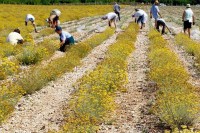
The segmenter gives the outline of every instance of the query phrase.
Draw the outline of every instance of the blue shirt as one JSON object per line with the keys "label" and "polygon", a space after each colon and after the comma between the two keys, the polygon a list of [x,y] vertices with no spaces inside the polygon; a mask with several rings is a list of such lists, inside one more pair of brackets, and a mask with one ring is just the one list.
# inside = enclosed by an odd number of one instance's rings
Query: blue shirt
{"label": "blue shirt", "polygon": [[159,10],[158,6],[154,4],[151,8],[151,12],[153,16],[154,19],[157,19],[159,17],[158,14]]}

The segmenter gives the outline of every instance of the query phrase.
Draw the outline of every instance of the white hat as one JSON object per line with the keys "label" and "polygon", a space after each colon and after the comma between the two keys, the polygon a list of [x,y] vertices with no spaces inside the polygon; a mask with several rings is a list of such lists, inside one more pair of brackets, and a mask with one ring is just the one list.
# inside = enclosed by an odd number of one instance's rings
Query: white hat
{"label": "white hat", "polygon": [[187,3],[186,8],[190,8],[191,6],[192,5],[188,4]]}

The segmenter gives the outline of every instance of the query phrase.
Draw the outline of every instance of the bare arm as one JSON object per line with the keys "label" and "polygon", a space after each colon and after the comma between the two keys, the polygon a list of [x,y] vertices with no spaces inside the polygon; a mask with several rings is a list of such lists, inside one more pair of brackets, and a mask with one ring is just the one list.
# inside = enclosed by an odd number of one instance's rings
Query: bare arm
{"label": "bare arm", "polygon": [[182,21],[184,21],[185,16],[185,12],[184,10],[182,17]]}
{"label": "bare arm", "polygon": [[159,11],[158,13],[162,19],[161,13]]}
{"label": "bare arm", "polygon": [[166,28],[170,31],[168,32],[172,33],[168,26],[166,24]]}
{"label": "bare arm", "polygon": [[152,12],[150,10],[150,18],[152,18]]}
{"label": "bare arm", "polygon": [[195,25],[195,18],[193,14],[193,25]]}
{"label": "bare arm", "polygon": [[60,42],[60,47],[64,45],[63,44],[65,43],[65,40],[62,40],[62,42]]}

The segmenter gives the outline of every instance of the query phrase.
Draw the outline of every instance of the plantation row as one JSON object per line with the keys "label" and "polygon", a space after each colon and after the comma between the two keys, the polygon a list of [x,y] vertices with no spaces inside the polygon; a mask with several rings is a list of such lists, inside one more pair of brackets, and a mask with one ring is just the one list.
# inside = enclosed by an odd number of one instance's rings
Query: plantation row
{"label": "plantation row", "polygon": [[196,66],[199,70],[200,72],[200,44],[195,41],[192,40],[183,34],[178,34],[175,38],[176,41],[175,41],[177,45],[182,46],[183,46],[187,53],[195,57],[196,65]]}
{"label": "plantation row", "polygon": [[[2,57],[5,57],[2,64],[2,68],[0,72],[2,72],[2,79],[5,79],[9,75],[16,74],[19,69],[19,64],[24,64],[28,65],[33,64],[37,64],[29,67],[28,71],[23,71],[23,73],[18,76],[13,77],[9,77],[8,83],[6,80],[1,83],[1,87],[0,89],[2,93],[0,95],[1,102],[0,103],[0,123],[7,118],[7,117],[14,109],[14,107],[19,99],[24,95],[30,94],[40,89],[50,81],[54,80],[65,72],[70,71],[76,66],[80,64],[80,60],[84,57],[95,47],[111,36],[115,32],[108,28],[104,33],[93,36],[91,38],[79,43],[68,50],[64,56],[52,61],[48,65],[48,62],[46,65],[39,63],[42,60],[49,59],[58,48],[56,45],[57,41],[48,39],[36,45],[32,44],[25,46],[14,46],[10,45],[2,44]],[[19,61],[15,60],[15,64],[12,62],[14,61],[6,58],[11,56],[11,55],[16,57]],[[123,25],[127,18],[125,16],[120,23],[119,26]],[[12,79],[12,82],[10,83],[9,79]],[[23,57],[20,61],[19,57]],[[14,78],[14,83],[13,81]]]}
{"label": "plantation row", "polygon": [[10,112],[12,112],[16,103],[21,96],[26,94],[30,94],[40,89],[50,81],[55,79],[62,74],[67,71],[71,71],[74,67],[80,64],[80,60],[84,57],[96,46],[100,44],[114,33],[114,31],[110,29],[107,29],[104,33],[96,35],[91,38],[90,39],[80,43],[80,44],[76,45],[69,49],[65,56],[57,59],[51,62],[47,65],[46,66],[40,65],[33,67],[26,75],[25,73],[23,77],[18,78],[16,82],[10,85],[6,84],[1,86],[0,107],[0,121],[2,122]]}
{"label": "plantation row", "polygon": [[178,131],[176,128],[180,129],[185,128],[183,125],[187,126],[191,126],[198,120],[198,116],[200,108],[199,103],[199,96],[197,93],[197,88],[195,88],[190,84],[188,83],[189,75],[185,69],[182,65],[175,53],[171,52],[171,50],[167,48],[167,41],[162,38],[160,34],[155,31],[151,31],[149,34],[150,41],[151,41],[149,57],[150,61],[150,68],[151,70],[149,74],[149,78],[157,83],[159,89],[158,90],[156,96],[156,101],[153,110],[154,114],[158,116],[165,124],[175,130],[174,132]]}
{"label": "plantation row", "polygon": [[98,124],[99,125],[104,122],[109,120],[109,116],[115,108],[115,101],[114,101],[117,91],[125,91],[124,85],[127,83],[127,64],[126,60],[129,55],[134,50],[133,43],[136,39],[136,36],[139,29],[136,24],[133,23],[129,26],[128,26],[124,33],[120,34],[117,38],[116,42],[110,46],[105,57],[104,61],[99,64],[96,69],[89,74],[83,77],[78,83],[77,91],[73,95],[71,101],[70,99],[69,108],[66,112],[67,115],[66,122],[61,132],[83,132],[81,131],[90,132],[95,132],[99,130]]}
{"label": "plantation row", "polygon": [[[0,80],[6,79],[7,77],[11,75],[15,75],[21,71],[21,66],[26,65],[32,65],[40,62],[43,60],[49,59],[55,52],[59,47],[57,44],[60,42],[58,40],[57,42],[54,38],[58,36],[49,32],[50,34],[43,34],[46,32],[42,32],[45,30],[49,30],[54,33],[54,31],[55,30],[47,28],[49,29],[45,29],[40,33],[39,32],[39,36],[37,36],[36,40],[40,40],[40,36],[44,36],[42,37],[44,41],[38,41],[41,43],[37,44],[34,44],[33,40],[31,39],[29,43],[27,43],[24,45],[16,45],[18,46],[9,45],[5,43],[0,44],[1,47],[0,52],[0,58],[3,58],[2,63],[0,66],[0,68],[3,68],[0,71]],[[76,30],[78,24],[71,26],[74,24],[69,24],[67,25],[62,25],[64,26],[68,26],[68,25],[75,28],[68,29],[72,32],[75,32],[75,35],[77,32],[73,30]],[[83,34],[76,37],[77,40],[80,40],[85,38],[85,35]],[[88,34],[91,34],[95,29],[94,27],[90,27],[91,29],[87,30]],[[93,23],[100,19],[95,18],[93,21],[93,19],[89,19],[86,21],[92,21],[88,23]],[[121,21],[119,25],[123,25],[121,24],[128,18],[124,17],[122,21]],[[99,26],[101,26],[105,27],[105,24],[101,22],[98,23],[100,23]],[[51,37],[49,37],[47,36],[51,34],[54,35]],[[123,10],[122,13],[126,12],[127,11]],[[84,19],[83,22],[85,22]],[[53,39],[49,39],[50,38],[51,38]]]}

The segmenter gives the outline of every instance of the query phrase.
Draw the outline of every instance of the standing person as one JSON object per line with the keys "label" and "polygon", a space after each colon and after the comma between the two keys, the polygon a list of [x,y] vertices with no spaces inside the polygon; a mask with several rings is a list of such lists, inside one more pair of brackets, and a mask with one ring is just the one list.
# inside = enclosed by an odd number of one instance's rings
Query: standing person
{"label": "standing person", "polygon": [[171,32],[167,25],[166,24],[165,20],[163,19],[157,19],[157,24],[156,28],[158,31],[159,33],[160,31],[159,27],[162,26],[162,35],[165,34],[165,29],[167,28],[169,30],[170,34]]}
{"label": "standing person", "polygon": [[75,41],[74,40],[73,36],[69,33],[61,30],[63,29],[59,26],[58,25],[55,29],[55,32],[59,34],[60,38],[60,50],[61,52],[65,52],[66,50],[66,46],[68,46],[73,45]]}
{"label": "standing person", "polygon": [[159,8],[158,9],[159,2],[156,0],[152,6],[150,12],[150,18],[152,18],[152,16],[155,20],[155,29],[157,26],[157,19],[159,18],[159,14],[162,19],[162,16],[161,16]]}
{"label": "standing person", "polygon": [[22,44],[23,44],[23,38],[20,34],[20,30],[19,29],[15,29],[14,31],[9,34],[7,38],[7,42],[8,42],[13,45]]}
{"label": "standing person", "polygon": [[195,23],[195,19],[194,14],[191,8],[190,4],[187,4],[186,9],[183,13],[182,20],[184,22],[183,26],[184,24],[184,31],[185,35],[187,30],[188,32],[189,38],[190,36],[190,30],[192,27],[192,23],[194,25]]}
{"label": "standing person", "polygon": [[141,23],[141,30],[144,26],[145,28],[145,25],[148,19],[148,15],[147,14],[144,10],[140,9],[135,9],[136,12],[131,16],[134,17],[135,17],[135,22],[136,22],[138,23],[136,24]]}
{"label": "standing person", "polygon": [[118,18],[117,14],[113,12],[111,12],[102,17],[103,21],[104,20],[108,19],[108,24],[110,28],[111,26],[111,24],[114,23],[115,28],[117,28],[116,23],[116,22]]}
{"label": "standing person", "polygon": [[25,20],[25,25],[26,27],[28,23],[30,20],[33,26],[35,31],[35,33],[38,33],[37,28],[36,30],[35,18],[33,15],[29,14],[27,14]]}
{"label": "standing person", "polygon": [[59,17],[61,14],[61,12],[57,9],[55,9],[51,11],[50,16],[47,20],[48,24],[49,22],[49,27],[50,27],[54,28],[60,24],[59,21]]}
{"label": "standing person", "polygon": [[118,15],[119,20],[119,22],[121,18],[120,17],[120,9],[121,9],[119,5],[118,5],[116,1],[113,7],[114,12]]}

